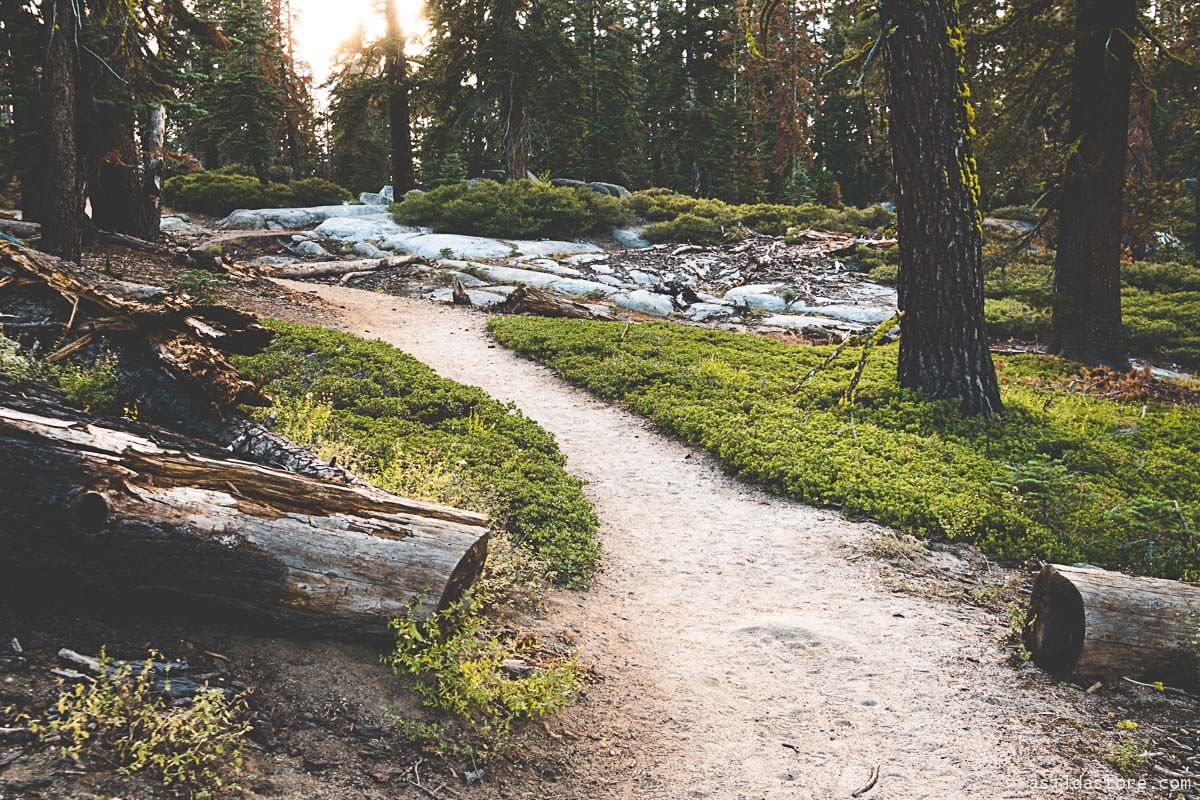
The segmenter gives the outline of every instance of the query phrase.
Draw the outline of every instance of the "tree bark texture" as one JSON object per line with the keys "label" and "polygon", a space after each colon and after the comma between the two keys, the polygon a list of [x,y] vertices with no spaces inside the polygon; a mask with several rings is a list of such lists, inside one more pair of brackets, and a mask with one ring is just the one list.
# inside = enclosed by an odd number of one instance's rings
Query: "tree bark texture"
{"label": "tree bark texture", "polygon": [[1175,685],[1193,688],[1198,685],[1197,663],[1200,658],[1200,588],[1176,581],[1131,576],[1095,568],[1046,565],[1036,579],[1031,599],[1030,622],[1026,630],[1026,642],[1036,664],[1057,675],[1085,679],[1120,677],[1163,680]]}
{"label": "tree bark texture", "polygon": [[890,119],[890,140],[898,187],[897,207],[900,253],[898,292],[902,316],[899,367],[900,385],[920,390],[933,399],[958,399],[966,413],[990,415],[1002,410],[997,381],[985,331],[979,185],[970,141],[973,115],[963,72],[962,41],[955,4],[947,0],[890,0],[883,4],[881,18],[888,33],[885,51]]}
{"label": "tree bark texture", "polygon": [[0,393],[0,546],[5,554],[2,571],[24,583],[43,575],[92,595],[129,596],[149,601],[180,600],[187,606],[224,608],[297,629],[337,635],[385,635],[391,619],[412,609],[424,618],[455,600],[477,580],[487,555],[487,520],[484,516],[233,460],[204,446],[144,427],[78,419],[71,410],[45,402],[9,402],[8,392]]}
{"label": "tree bark texture", "polygon": [[1071,151],[1061,195],[1059,235],[1055,263],[1052,352],[1089,364],[1101,364],[1120,369],[1128,369],[1121,312],[1120,264],[1122,233],[1122,194],[1125,180],[1133,55],[1132,37],[1136,26],[1137,12],[1135,0],[1076,0],[1070,124]]}
{"label": "tree bark texture", "polygon": [[51,7],[51,33],[43,89],[45,107],[46,167],[45,193],[40,204],[40,220],[43,224],[41,246],[48,252],[75,262],[81,259],[84,219],[84,191],[79,154],[78,135],[77,93],[79,72],[78,49],[78,20],[71,0],[53,0]]}

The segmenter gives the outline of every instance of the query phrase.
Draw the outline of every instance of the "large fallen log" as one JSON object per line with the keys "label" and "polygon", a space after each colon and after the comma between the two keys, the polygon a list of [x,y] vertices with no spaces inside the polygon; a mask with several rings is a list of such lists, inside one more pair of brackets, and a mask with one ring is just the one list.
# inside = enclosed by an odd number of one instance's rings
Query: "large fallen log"
{"label": "large fallen log", "polygon": [[517,287],[497,308],[503,314],[526,314],[539,316],[605,320],[612,319],[611,315],[584,304],[572,300],[552,292],[522,285]]}
{"label": "large fallen log", "polygon": [[1026,643],[1036,664],[1057,675],[1082,679],[1121,677],[1163,680],[1177,686],[1194,687],[1200,684],[1200,588],[1176,581],[1130,576],[1097,568],[1046,565],[1036,579],[1031,599],[1030,621],[1025,632]]}
{"label": "large fallen log", "polygon": [[358,272],[368,272],[401,266],[414,263],[428,263],[425,259],[412,255],[403,255],[379,259],[370,259],[300,263],[271,268],[269,272],[271,277],[299,280],[342,275]]}
{"label": "large fallen log", "polygon": [[389,620],[411,608],[422,617],[458,598],[478,577],[486,557],[488,520],[482,515],[393,496],[369,487],[347,486],[229,458],[214,447],[145,426],[91,418],[42,396],[20,395],[0,385],[0,582],[20,581],[95,595],[130,597],[156,604],[168,598],[182,599],[187,606],[218,606],[297,629],[337,635],[386,634]]}

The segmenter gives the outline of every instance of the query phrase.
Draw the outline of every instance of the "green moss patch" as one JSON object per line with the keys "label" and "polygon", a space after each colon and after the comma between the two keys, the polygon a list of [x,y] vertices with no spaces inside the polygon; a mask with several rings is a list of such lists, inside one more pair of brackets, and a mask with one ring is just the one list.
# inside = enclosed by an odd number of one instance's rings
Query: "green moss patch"
{"label": "green moss patch", "polygon": [[324,329],[272,322],[276,337],[266,352],[238,360],[244,374],[263,380],[276,401],[281,430],[305,444],[313,443],[369,479],[389,490],[448,503],[491,514],[494,524],[548,565],[560,582],[575,586],[584,584],[594,571],[599,555],[596,514],[581,490],[581,482],[564,471],[565,461],[551,435],[512,407],[499,403],[481,390],[444,379],[418,361],[391,346]]}
{"label": "green moss patch", "polygon": [[1078,368],[1068,362],[1041,356],[1011,357],[997,361],[1007,414],[991,421],[961,417],[952,402],[931,402],[897,386],[895,345],[875,350],[852,406],[841,400],[859,353],[853,348],[793,394],[796,383],[829,354],[830,348],[789,345],[763,337],[655,323],[640,325],[516,317],[493,319],[489,328],[500,343],[552,367],[564,376],[606,398],[623,401],[667,431],[716,455],[732,471],[801,502],[841,508],[847,515],[867,517],[922,536],[972,540],[997,557],[1082,562],[1166,577],[1200,576],[1200,413],[1189,407],[1116,402],[1045,388]]}

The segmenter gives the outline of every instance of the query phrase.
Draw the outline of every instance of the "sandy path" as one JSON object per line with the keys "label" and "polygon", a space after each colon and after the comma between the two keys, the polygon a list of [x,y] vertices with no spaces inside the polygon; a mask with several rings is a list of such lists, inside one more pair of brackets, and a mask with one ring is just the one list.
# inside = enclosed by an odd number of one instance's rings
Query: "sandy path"
{"label": "sandy path", "polygon": [[1014,798],[1064,795],[1031,784],[1032,773],[1054,782],[1077,772],[1050,750],[1036,713],[1055,704],[1023,690],[996,643],[1002,634],[995,620],[977,610],[886,591],[867,560],[846,558],[879,530],[775,497],[726,477],[711,460],[650,430],[642,419],[592,398],[488,340],[482,316],[434,304],[343,288],[292,284],[299,291],[315,291],[336,306],[344,329],[399,346],[451,379],[480,386],[500,400],[512,401],[557,437],[573,472],[585,479],[603,524],[604,568],[589,592],[560,594],[551,619],[580,633],[581,645],[603,679],[568,725],[593,735],[578,745],[581,763],[546,796],[604,798],[848,798],[879,767],[879,779],[869,798]]}

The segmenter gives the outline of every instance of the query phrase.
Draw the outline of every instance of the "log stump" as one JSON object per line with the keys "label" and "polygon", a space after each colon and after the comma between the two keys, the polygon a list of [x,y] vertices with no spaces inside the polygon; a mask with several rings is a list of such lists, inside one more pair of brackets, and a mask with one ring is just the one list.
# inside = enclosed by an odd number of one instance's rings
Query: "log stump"
{"label": "log stump", "polygon": [[1036,579],[1031,598],[1030,620],[1025,631],[1025,640],[1035,663],[1055,675],[1085,680],[1116,677],[1161,680],[1177,686],[1196,687],[1200,682],[1197,667],[1200,656],[1200,588],[1176,581],[1130,576],[1097,568],[1046,565]]}

